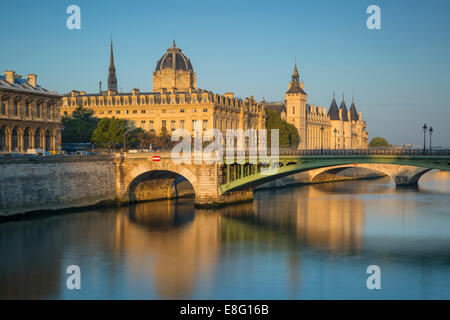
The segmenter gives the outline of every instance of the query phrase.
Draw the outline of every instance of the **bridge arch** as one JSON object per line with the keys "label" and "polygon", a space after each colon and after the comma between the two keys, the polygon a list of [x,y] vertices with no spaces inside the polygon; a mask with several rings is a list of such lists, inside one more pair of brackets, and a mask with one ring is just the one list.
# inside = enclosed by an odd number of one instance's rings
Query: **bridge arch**
{"label": "bridge arch", "polygon": [[[158,198],[164,198],[159,196],[165,188],[167,196],[167,189],[171,187],[172,184],[176,184],[186,180],[192,187],[194,195],[196,194],[198,189],[198,180],[195,174],[187,167],[168,162],[163,165],[159,162],[145,161],[146,162],[128,163],[127,166],[118,182],[121,191],[120,194],[122,201],[127,201],[134,202],[142,200],[155,200]],[[159,197],[152,199],[138,199],[135,194],[138,184],[150,180],[159,181],[162,185],[152,184],[158,189],[152,190],[155,196]],[[147,186],[152,186],[150,182]]]}

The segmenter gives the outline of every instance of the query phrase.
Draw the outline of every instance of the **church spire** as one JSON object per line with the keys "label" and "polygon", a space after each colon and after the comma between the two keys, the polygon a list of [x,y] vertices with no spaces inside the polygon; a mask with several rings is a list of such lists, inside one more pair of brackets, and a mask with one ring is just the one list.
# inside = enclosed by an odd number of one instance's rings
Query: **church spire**
{"label": "church spire", "polygon": [[113,47],[112,39],[111,37],[110,50],[110,62],[108,80],[108,90],[115,91],[117,92],[117,80],[116,75],[114,62]]}
{"label": "church spire", "polygon": [[292,76],[292,85],[295,86],[299,86],[299,74],[296,63],[295,62],[294,69]]}

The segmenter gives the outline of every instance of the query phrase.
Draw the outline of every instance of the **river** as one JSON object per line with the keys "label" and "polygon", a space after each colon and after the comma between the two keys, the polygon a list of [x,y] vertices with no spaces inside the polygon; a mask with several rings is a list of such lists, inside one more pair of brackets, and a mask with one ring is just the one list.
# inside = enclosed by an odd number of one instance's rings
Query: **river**
{"label": "river", "polygon": [[[255,192],[255,201],[216,209],[195,209],[191,199],[150,202],[124,207],[65,213],[19,221],[0,223],[0,299],[9,299],[450,299],[450,173],[433,171],[422,177],[418,190],[398,190],[389,178],[321,184]],[[71,265],[79,266],[81,273],[81,290],[68,290],[66,268]],[[379,266],[381,289],[368,290],[367,283],[369,265]]]}

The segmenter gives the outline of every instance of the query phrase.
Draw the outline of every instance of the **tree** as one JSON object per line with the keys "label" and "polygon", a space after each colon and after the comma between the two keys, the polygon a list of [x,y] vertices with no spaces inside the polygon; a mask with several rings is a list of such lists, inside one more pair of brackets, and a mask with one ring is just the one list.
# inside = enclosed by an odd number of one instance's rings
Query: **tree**
{"label": "tree", "polygon": [[373,148],[382,147],[388,147],[389,145],[389,144],[386,139],[385,139],[381,137],[376,137],[372,139],[369,144],[369,147]]}
{"label": "tree", "polygon": [[62,141],[65,143],[86,143],[90,142],[93,132],[97,126],[99,119],[93,116],[93,111],[85,108],[81,107],[76,108],[70,117],[63,116],[62,121],[63,126],[62,137]]}
{"label": "tree", "polygon": [[92,138],[92,142],[99,146],[106,147],[112,149],[118,146],[123,146],[124,142],[127,137],[126,134],[129,129],[130,124],[127,120],[114,118],[104,118],[99,121],[97,128],[93,131]]}
{"label": "tree", "polygon": [[268,144],[271,145],[271,129],[279,129],[279,148],[297,148],[299,141],[299,136],[298,131],[295,126],[284,121],[276,111],[270,109],[266,109],[266,124],[268,139]]}

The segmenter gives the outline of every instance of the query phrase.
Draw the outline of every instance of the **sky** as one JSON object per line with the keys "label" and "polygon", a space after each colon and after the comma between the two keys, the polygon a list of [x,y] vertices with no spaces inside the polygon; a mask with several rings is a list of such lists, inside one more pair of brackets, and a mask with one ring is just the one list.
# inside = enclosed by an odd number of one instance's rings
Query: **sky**
{"label": "sky", "polygon": [[[125,1],[99,0],[81,1],[51,0],[41,1],[1,1],[0,38],[0,71],[11,69],[22,75],[37,73],[39,85],[63,94],[73,89],[97,93],[100,80],[106,86],[109,61],[109,42],[112,34],[119,91],[129,92],[133,87],[145,91],[152,91],[152,74],[158,60],[172,44],[173,38],[186,56],[190,58],[197,76],[197,87],[218,93],[233,92],[241,98],[253,95],[258,101],[264,97],[266,101],[283,101],[296,60],[308,99],[307,103],[329,108],[334,91],[339,105],[343,94],[348,108],[351,103],[353,92],[357,110],[362,112],[370,138],[381,136],[393,144],[423,144],[423,123],[433,126],[433,146],[450,147],[450,58],[450,0],[389,0],[385,1],[347,0],[286,1],[214,0],[171,1],[131,0]],[[66,27],[67,7],[74,4],[81,8],[81,30],[71,30]],[[366,11],[369,5],[378,5],[381,10],[381,30],[369,30],[365,23],[370,15]]]}

